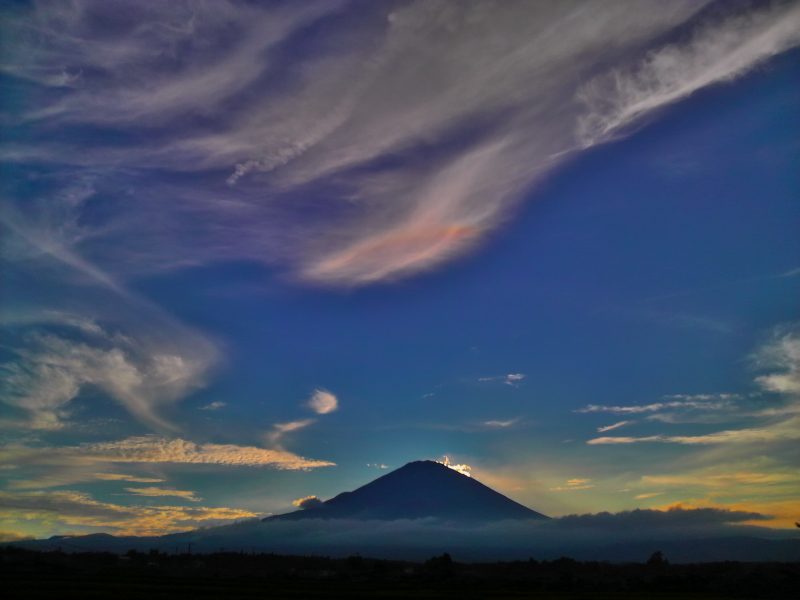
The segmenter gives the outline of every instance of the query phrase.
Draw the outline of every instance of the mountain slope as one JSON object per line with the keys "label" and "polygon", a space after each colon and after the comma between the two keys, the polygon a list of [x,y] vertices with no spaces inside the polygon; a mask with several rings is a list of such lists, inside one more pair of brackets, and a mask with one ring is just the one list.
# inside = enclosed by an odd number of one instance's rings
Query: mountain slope
{"label": "mountain slope", "polygon": [[475,480],[435,461],[417,461],[408,464],[351,492],[344,492],[327,501],[320,507],[269,517],[263,521],[313,519],[374,519],[383,520],[416,519],[431,517],[462,521],[492,521],[510,519],[548,519],[548,517],[519,504]]}

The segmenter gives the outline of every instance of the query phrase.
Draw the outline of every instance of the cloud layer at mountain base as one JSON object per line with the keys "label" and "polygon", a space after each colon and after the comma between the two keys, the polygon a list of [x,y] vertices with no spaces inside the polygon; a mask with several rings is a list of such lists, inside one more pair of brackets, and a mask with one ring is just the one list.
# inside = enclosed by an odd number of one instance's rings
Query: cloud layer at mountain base
{"label": "cloud layer at mountain base", "polygon": [[[564,555],[583,560],[644,561],[656,550],[662,549],[673,562],[726,560],[763,560],[784,553],[786,561],[800,552],[800,542],[796,535],[741,523],[764,522],[768,517],[758,513],[711,508],[688,510],[674,508],[665,511],[645,510],[567,516],[549,521],[506,521],[470,525],[433,519],[386,521],[319,520],[263,522],[252,519],[216,528],[189,532],[169,538],[173,544],[192,544],[195,552],[212,552],[222,546],[230,550],[244,549],[287,554],[323,553],[334,556],[345,556],[357,553],[371,557],[422,559],[448,551],[458,560],[554,559]],[[106,548],[150,548],[159,538],[86,540],[72,539],[75,544],[99,544]],[[41,540],[28,547],[46,547],[49,541]]]}

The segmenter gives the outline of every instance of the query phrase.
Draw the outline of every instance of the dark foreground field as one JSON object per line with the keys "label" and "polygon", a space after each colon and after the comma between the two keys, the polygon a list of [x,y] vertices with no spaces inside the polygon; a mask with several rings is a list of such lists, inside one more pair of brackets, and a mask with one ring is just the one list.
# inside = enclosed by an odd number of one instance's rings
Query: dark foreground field
{"label": "dark foreground field", "polygon": [[343,559],[265,554],[219,553],[202,555],[131,552],[122,557],[108,553],[88,553],[40,552],[10,547],[0,548],[0,575],[3,590],[13,598],[38,599],[101,599],[123,600],[198,599],[366,598],[551,599],[654,599],[670,600],[754,598],[795,599],[800,591],[800,563],[741,563],[735,562],[671,565],[662,560],[623,565],[593,562],[578,562],[568,558],[544,562],[458,563],[445,554],[422,563],[377,560],[355,556]]}

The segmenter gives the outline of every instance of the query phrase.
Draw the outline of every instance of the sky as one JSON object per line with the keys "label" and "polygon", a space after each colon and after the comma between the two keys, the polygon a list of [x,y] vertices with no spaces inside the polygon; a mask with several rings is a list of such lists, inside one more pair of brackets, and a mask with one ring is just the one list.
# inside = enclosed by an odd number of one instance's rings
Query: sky
{"label": "sky", "polygon": [[789,528],[800,516],[800,179],[796,168],[800,157],[800,2],[686,0],[528,1],[131,2],[2,2],[0,195],[2,231],[0,381],[0,539],[87,533],[157,535],[294,510],[299,498],[331,498],[414,460],[448,458],[497,491],[548,516],[677,507],[760,527]]}

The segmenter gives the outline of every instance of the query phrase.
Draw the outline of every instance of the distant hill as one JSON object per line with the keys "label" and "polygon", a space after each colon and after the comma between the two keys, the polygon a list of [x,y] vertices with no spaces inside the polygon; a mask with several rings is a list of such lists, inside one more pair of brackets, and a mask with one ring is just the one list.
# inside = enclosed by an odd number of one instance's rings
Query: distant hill
{"label": "distant hill", "polygon": [[314,508],[268,517],[262,521],[313,519],[329,519],[384,520],[417,519],[429,517],[458,521],[496,521],[514,519],[549,519],[549,517],[528,508],[491,489],[473,478],[464,475],[440,463],[432,461],[414,461],[351,492],[344,492]]}

